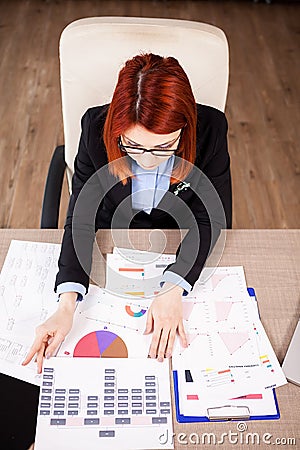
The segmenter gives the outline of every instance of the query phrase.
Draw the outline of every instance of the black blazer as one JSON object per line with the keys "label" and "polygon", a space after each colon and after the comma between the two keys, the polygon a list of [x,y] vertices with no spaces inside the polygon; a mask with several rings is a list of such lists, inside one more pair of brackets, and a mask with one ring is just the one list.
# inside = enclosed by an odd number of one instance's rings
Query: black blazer
{"label": "black blazer", "polygon": [[[55,287],[64,282],[77,282],[82,284],[88,289],[92,258],[92,248],[96,230],[100,228],[188,228],[189,230],[178,249],[176,262],[164,270],[170,270],[180,275],[193,286],[198,278],[207,258],[219,235],[221,228],[231,228],[232,220],[232,200],[230,166],[230,159],[227,147],[227,121],[224,113],[214,108],[197,104],[197,139],[196,160],[193,170],[184,181],[191,184],[186,190],[178,190],[178,184],[171,185],[157,207],[152,209],[151,213],[133,211],[131,205],[131,179],[125,186],[105,169],[108,160],[102,136],[103,127],[109,105],[99,106],[88,109],[81,121],[82,129],[78,151],[74,164],[74,174],[72,180],[72,194],[70,198],[59,262],[59,271],[56,278]],[[97,204],[88,211],[80,212],[78,198],[84,200],[80,202],[86,205],[91,201]],[[92,179],[97,179],[92,195],[88,192],[84,197],[86,188]],[[78,245],[72,242],[76,233],[75,243],[79,241],[82,255],[78,253]],[[114,221],[116,209],[119,217]],[[207,213],[207,202],[211,205]],[[95,175],[100,168],[100,176]],[[80,221],[75,225],[75,218]],[[80,234],[75,230],[80,230]]]}

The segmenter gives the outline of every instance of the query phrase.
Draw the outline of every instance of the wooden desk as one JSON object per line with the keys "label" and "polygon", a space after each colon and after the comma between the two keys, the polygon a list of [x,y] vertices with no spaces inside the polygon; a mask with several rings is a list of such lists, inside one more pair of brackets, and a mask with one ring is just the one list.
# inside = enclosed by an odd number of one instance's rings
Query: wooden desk
{"label": "wooden desk", "polygon": [[[262,322],[281,364],[300,314],[300,230],[229,230],[227,233],[225,250],[219,265],[243,265],[244,267],[248,286],[254,287],[257,294]],[[281,416],[280,420],[274,421],[252,421],[247,423],[247,432],[237,432],[237,423],[204,423],[178,424],[174,416],[175,448],[200,448],[205,450],[211,449],[213,444],[213,435],[209,446],[207,435],[205,441],[206,445],[201,445],[202,433],[214,433],[216,441],[224,449],[270,449],[270,444],[275,443],[275,439],[280,439],[285,448],[300,448],[300,388],[288,382],[288,384],[276,390]],[[18,239],[51,242],[61,242],[62,230],[9,230],[0,230],[0,266],[2,266],[11,239]],[[148,234],[152,230],[132,230],[131,235],[132,241],[139,249],[146,249],[148,245]],[[103,230],[98,235],[98,242],[103,253],[111,251],[113,245],[109,231]],[[168,239],[165,252],[175,252],[179,241],[179,232],[164,230]],[[231,442],[228,437],[224,437],[224,443],[220,443],[222,433],[231,433],[239,433],[231,435]],[[253,438],[253,445],[251,435],[246,446],[246,433],[257,433]],[[114,245],[122,245],[122,238],[120,234]],[[195,445],[195,433],[200,438],[200,445]],[[296,443],[287,445],[288,438],[294,439]],[[179,433],[185,433],[187,437],[180,435]],[[193,442],[188,442],[190,436]]]}

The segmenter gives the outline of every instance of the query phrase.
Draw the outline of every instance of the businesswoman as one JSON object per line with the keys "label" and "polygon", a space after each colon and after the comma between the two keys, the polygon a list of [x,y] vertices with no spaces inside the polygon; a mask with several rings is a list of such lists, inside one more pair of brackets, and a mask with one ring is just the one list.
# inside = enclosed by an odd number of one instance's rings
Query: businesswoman
{"label": "businesswoman", "polygon": [[[171,355],[175,337],[178,332],[183,347],[187,345],[182,319],[182,295],[184,291],[190,291],[199,276],[216,238],[212,230],[217,230],[217,236],[224,224],[218,219],[219,209],[224,212],[225,226],[231,227],[231,194],[230,161],[227,148],[227,122],[224,114],[216,109],[196,103],[186,74],[176,59],[152,54],[140,54],[127,61],[119,74],[118,81],[110,104],[88,109],[82,119],[82,130],[72,183],[72,190],[63,239],[55,288],[60,297],[58,309],[48,320],[37,328],[35,341],[23,364],[27,364],[35,354],[40,373],[44,356],[51,357],[71,329],[75,304],[88,290],[92,248],[95,231],[100,228],[190,228],[177,252],[176,262],[168,267],[163,273],[161,293],[154,297],[148,313],[145,333],[153,332],[149,355],[160,360]],[[97,178],[105,193],[98,201],[94,217],[94,223],[90,223],[79,239],[86,252],[81,259],[74,243],[74,212],[87,185],[96,173],[100,174]],[[207,201],[201,197],[202,191],[206,192],[209,184],[219,201],[212,206],[212,215],[208,211]],[[85,204],[95,193],[95,188],[92,194],[83,195],[81,203]],[[79,212],[75,217],[85,216]],[[104,189],[103,180],[108,184]],[[114,219],[118,209],[118,219]],[[202,183],[205,178],[208,184]]]}

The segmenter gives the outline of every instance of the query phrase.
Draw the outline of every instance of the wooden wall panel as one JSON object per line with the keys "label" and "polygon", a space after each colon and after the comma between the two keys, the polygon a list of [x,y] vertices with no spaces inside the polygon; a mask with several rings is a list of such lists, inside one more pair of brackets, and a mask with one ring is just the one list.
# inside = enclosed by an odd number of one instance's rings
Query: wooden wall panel
{"label": "wooden wall panel", "polygon": [[[58,0],[53,1],[27,0],[0,1],[0,168],[0,190],[2,197],[0,212],[0,227],[23,228],[35,228],[39,227],[44,184],[51,155],[56,145],[63,143],[63,135],[59,79],[58,44],[61,31],[69,23],[81,17],[108,15],[119,15],[175,18],[208,22],[223,29],[228,37],[230,52],[230,82],[226,112],[229,123],[229,144],[232,166],[234,209],[233,227],[238,228],[300,228],[299,194],[300,190],[300,112],[299,108],[300,90],[299,74],[300,70],[300,6],[296,3],[274,3],[270,5],[248,1],[178,1]],[[61,211],[60,226],[63,226],[68,199],[67,187],[65,182]]]}

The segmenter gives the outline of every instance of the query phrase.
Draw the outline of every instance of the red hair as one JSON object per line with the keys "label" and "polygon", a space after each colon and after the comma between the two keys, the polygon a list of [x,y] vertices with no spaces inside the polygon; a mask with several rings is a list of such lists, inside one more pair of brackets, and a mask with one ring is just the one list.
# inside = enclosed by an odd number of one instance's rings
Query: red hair
{"label": "red hair", "polygon": [[196,104],[187,75],[174,57],[164,57],[150,53],[138,55],[127,61],[119,74],[118,81],[108,111],[104,127],[103,136],[109,162],[114,162],[109,170],[126,185],[128,177],[133,176],[130,168],[124,155],[118,147],[118,137],[133,125],[138,124],[155,134],[168,134],[182,128],[179,152],[175,153],[182,158],[174,166],[171,178],[171,184],[185,179],[191,169],[191,164],[186,164],[185,160],[193,164],[196,156],[196,133],[197,115]]}

